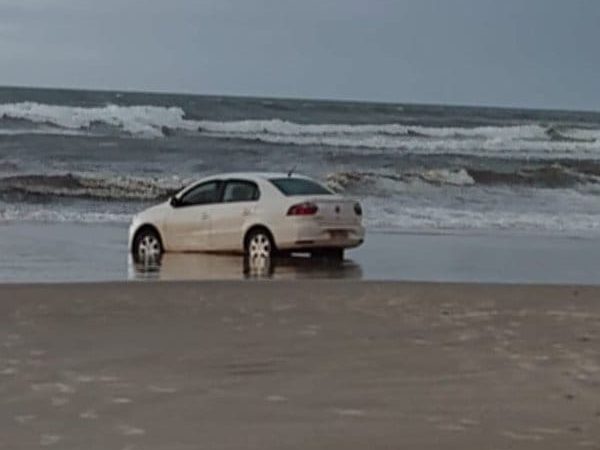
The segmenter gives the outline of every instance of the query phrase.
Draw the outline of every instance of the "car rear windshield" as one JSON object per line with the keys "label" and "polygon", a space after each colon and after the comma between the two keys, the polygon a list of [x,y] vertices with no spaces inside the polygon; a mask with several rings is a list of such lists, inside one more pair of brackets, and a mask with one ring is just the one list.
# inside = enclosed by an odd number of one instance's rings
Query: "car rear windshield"
{"label": "car rear windshield", "polygon": [[314,195],[330,195],[333,193],[323,186],[311,180],[300,178],[276,178],[270,180],[277,188],[282,193],[287,196]]}

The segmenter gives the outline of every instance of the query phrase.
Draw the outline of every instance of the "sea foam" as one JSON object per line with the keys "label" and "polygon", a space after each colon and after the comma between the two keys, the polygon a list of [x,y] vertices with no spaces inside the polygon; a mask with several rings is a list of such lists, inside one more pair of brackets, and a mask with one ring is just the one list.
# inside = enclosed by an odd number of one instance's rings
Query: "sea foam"
{"label": "sea foam", "polygon": [[163,136],[163,128],[186,129],[195,128],[197,124],[184,120],[185,113],[180,107],[164,107],[143,105],[139,106],[120,106],[111,104],[101,107],[79,107],[43,104],[32,102],[21,102],[23,103],[0,104],[0,117],[24,120],[35,123],[50,124],[68,130],[88,129],[94,124],[103,124],[119,128],[134,135],[155,136]]}
{"label": "sea foam", "polygon": [[[424,154],[448,154],[505,157],[531,157],[547,159],[576,156],[600,160],[600,130],[569,127],[557,128],[546,124],[526,123],[516,125],[467,127],[440,127],[409,125],[400,123],[358,124],[331,123],[325,124],[297,123],[276,118],[261,120],[254,119],[231,121],[197,120],[188,117],[182,108],[147,105],[126,106],[111,104],[99,107],[64,106],[30,102],[0,104],[0,134],[39,133],[56,133],[73,134],[92,131],[100,133],[99,125],[111,127],[133,136],[156,138],[169,137],[180,132],[192,133],[213,138],[234,139],[270,144],[332,148],[342,148],[352,151],[398,152]],[[22,121],[44,126],[44,129],[1,127],[1,119]]]}

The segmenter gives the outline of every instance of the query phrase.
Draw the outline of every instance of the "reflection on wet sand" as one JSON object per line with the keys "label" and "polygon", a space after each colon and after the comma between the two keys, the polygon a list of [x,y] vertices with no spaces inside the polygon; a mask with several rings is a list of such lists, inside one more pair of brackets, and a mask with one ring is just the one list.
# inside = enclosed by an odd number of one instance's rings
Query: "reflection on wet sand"
{"label": "reflection on wet sand", "polygon": [[255,279],[297,279],[316,278],[361,279],[363,274],[360,265],[351,260],[339,262],[301,256],[280,257],[272,259],[252,261],[237,255],[229,255],[194,253],[167,253],[158,261],[134,261],[130,257],[128,271],[129,279],[192,280]]}

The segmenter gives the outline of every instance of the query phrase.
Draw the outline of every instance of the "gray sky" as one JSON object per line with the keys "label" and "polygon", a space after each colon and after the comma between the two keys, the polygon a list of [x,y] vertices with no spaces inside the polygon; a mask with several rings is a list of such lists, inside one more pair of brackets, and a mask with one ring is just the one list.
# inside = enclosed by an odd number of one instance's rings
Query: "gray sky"
{"label": "gray sky", "polygon": [[463,104],[475,104],[600,110],[600,0],[183,0],[0,0],[0,85],[17,85],[150,90],[212,94],[229,94]]}

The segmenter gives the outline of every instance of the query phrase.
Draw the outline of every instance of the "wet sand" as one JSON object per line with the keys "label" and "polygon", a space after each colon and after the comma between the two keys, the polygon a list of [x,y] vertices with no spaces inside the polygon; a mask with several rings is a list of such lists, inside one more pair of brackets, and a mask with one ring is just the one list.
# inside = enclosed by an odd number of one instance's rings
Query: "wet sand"
{"label": "wet sand", "polygon": [[[414,281],[565,284],[600,284],[600,240],[596,237],[576,237],[544,235],[517,235],[498,232],[483,234],[459,233],[405,233],[391,234],[368,232],[366,241],[363,246],[347,252],[345,264],[336,266],[298,258],[277,261],[270,278],[278,280],[309,279],[348,279]],[[167,254],[161,267],[141,271],[130,263],[127,247],[127,224],[25,223],[0,223],[0,282],[45,282],[122,281],[130,279],[189,280],[240,280],[245,278],[242,258],[220,255],[200,254]]]}
{"label": "wet sand", "polygon": [[241,282],[19,285],[0,286],[0,448],[15,450],[44,447],[62,449],[391,449],[549,449],[600,448],[600,288],[562,287],[298,281],[294,282]]}

